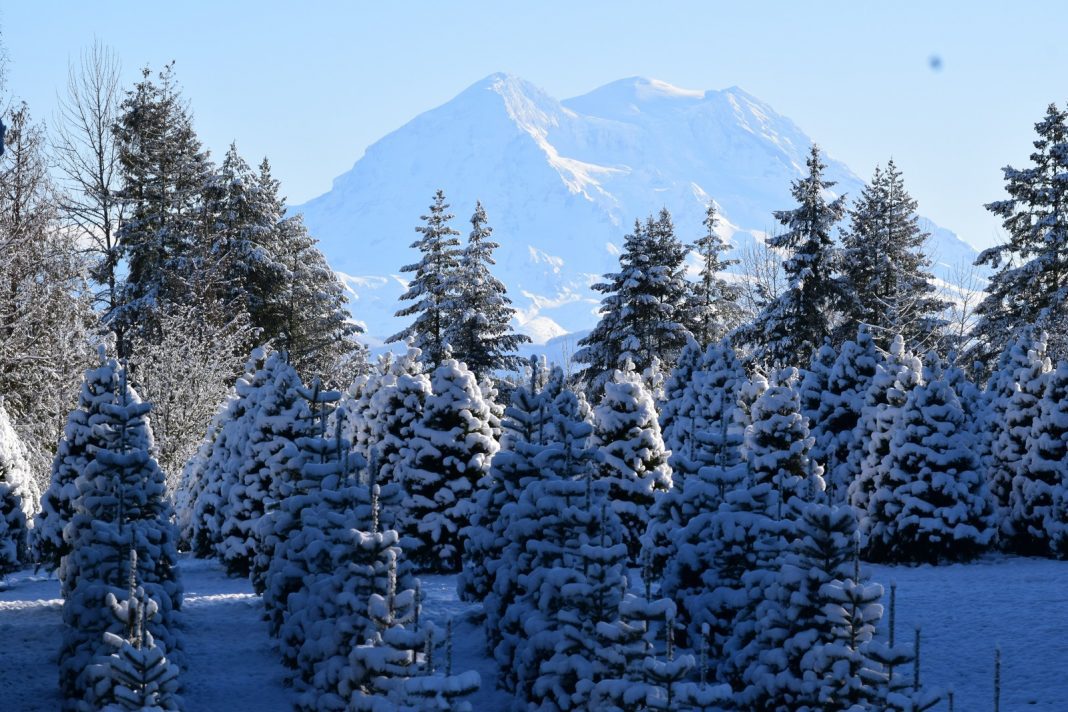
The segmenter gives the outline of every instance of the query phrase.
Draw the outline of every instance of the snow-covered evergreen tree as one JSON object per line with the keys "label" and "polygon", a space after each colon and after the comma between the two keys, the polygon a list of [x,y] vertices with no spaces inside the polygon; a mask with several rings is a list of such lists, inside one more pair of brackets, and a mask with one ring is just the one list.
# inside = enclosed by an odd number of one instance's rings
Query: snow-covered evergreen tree
{"label": "snow-covered evergreen tree", "polygon": [[931,259],[923,253],[928,234],[920,228],[916,201],[908,194],[900,171],[891,158],[884,170],[877,166],[870,183],[864,187],[850,211],[850,225],[843,235],[843,281],[849,295],[843,332],[850,335],[865,324],[876,341],[885,348],[896,335],[901,334],[908,345],[934,344],[941,322],[938,316],[948,305],[937,297],[933,276],[930,272]]}
{"label": "snow-covered evergreen tree", "polygon": [[519,345],[530,341],[529,337],[515,333],[511,325],[515,312],[507,295],[505,285],[493,276],[489,268],[495,264],[493,253],[499,245],[491,239],[492,228],[487,224],[487,218],[482,203],[478,202],[470,221],[472,228],[466,245],[460,253],[455,277],[457,288],[455,311],[445,329],[445,338],[452,348],[453,357],[462,362],[480,379],[500,371],[517,371],[522,361],[515,353]]}
{"label": "snow-covered evergreen tree", "polygon": [[689,297],[687,301],[687,327],[702,347],[720,340],[742,321],[742,313],[739,303],[740,289],[722,278],[721,273],[739,261],[734,259],[724,259],[723,254],[731,248],[716,232],[718,221],[715,202],[709,201],[703,223],[707,231],[689,247],[697,255],[700,266],[698,279],[691,284]]}
{"label": "snow-covered evergreen tree", "polygon": [[[1035,404],[1042,391],[1033,382],[1026,384],[1033,389],[1025,394],[1016,395],[1021,389],[1021,374],[1033,371],[1032,354],[1042,362],[1046,357],[1045,337],[1031,329],[1026,329],[1010,342],[998,358],[997,366],[985,386],[983,408],[982,447],[986,478],[996,509],[996,518],[1003,541],[1010,542],[1012,534],[1011,507],[1012,483],[1022,463],[1028,430],[1021,429],[1014,433],[1010,425],[1010,418],[1033,416]],[[1019,416],[1012,412],[1014,398],[1018,407],[1027,406]]]}
{"label": "snow-covered evergreen tree", "polygon": [[1064,303],[1068,281],[1068,190],[1061,178],[1068,165],[1068,154],[1062,149],[1068,138],[1068,113],[1051,103],[1042,120],[1035,124],[1036,137],[1028,168],[1018,169],[1008,165],[1003,169],[1007,198],[987,204],[985,208],[1000,218],[1009,239],[1004,243],[984,250],[975,263],[995,269],[982,302],[976,308],[979,319],[973,332],[975,344],[969,351],[969,362],[976,360],[989,369],[997,354],[1001,353],[1033,324],[1051,333],[1053,344],[1051,355],[1057,359],[1065,357]]}
{"label": "snow-covered evergreen tree", "polygon": [[1010,397],[1004,416],[1004,426],[996,443],[1000,461],[1011,466],[1012,473],[1008,500],[1007,521],[1001,529],[1008,535],[1002,537],[1001,545],[1024,554],[1045,554],[1049,548],[1040,524],[1030,515],[1028,502],[1034,476],[1031,471],[1030,449],[1032,433],[1039,414],[1051,365],[1046,353],[1046,339],[1043,333],[1033,343],[1027,354],[1027,365],[1017,370],[1015,378],[1017,387]]}
{"label": "snow-covered evergreen tree", "polygon": [[924,364],[924,382],[910,391],[898,415],[885,466],[885,472],[869,503],[870,531],[868,541],[868,556],[873,560],[935,563],[970,559],[986,550],[995,540],[996,528],[990,495],[982,476],[974,438],[966,426],[959,401],[945,381],[938,357],[931,352]]}
{"label": "snow-covered evergreen tree", "polygon": [[855,474],[849,485],[849,502],[859,517],[858,529],[863,548],[867,546],[867,539],[872,522],[868,515],[872,494],[880,488],[886,475],[887,457],[898,416],[910,391],[922,381],[922,363],[914,354],[906,350],[903,338],[899,336],[892,341],[887,357],[880,362],[866,392],[860,418],[854,432],[854,439],[858,446],[850,455],[848,462],[849,469]]}
{"label": "snow-covered evergreen tree", "polygon": [[[1028,536],[1036,553],[1053,553],[1063,558],[1068,552],[1068,517],[1064,495],[1068,485],[1068,362],[1062,361],[1046,376],[1043,393],[1027,444],[1027,461],[1013,487],[1013,520],[1018,542]],[[1039,543],[1046,543],[1046,551],[1040,551]]]}
{"label": "snow-covered evergreen tree", "polygon": [[805,363],[824,338],[833,334],[836,314],[841,302],[841,286],[837,277],[838,259],[832,230],[845,214],[844,197],[839,197],[828,203],[824,193],[836,184],[824,178],[825,165],[821,159],[818,147],[814,145],[807,161],[808,175],[793,182],[791,192],[798,205],[795,209],[775,212],[776,219],[786,228],[784,232],[769,239],[770,246],[790,252],[783,266],[789,284],[787,290],[768,305],[752,324],[741,331],[742,339],[756,348],[752,360],[782,367]]}
{"label": "snow-covered evergreen tree", "polygon": [[[808,419],[810,426],[814,431],[819,429],[819,412],[823,402],[824,394],[828,387],[830,373],[838,356],[828,337],[811,357],[808,367],[801,370],[798,386],[801,412]],[[825,445],[823,434],[814,433],[813,456],[820,460],[824,457]]]}
{"label": "snow-covered evergreen tree", "polygon": [[502,512],[507,504],[517,502],[521,491],[529,482],[542,475],[535,462],[547,442],[548,431],[547,422],[551,416],[544,389],[546,378],[545,365],[536,358],[531,358],[528,380],[514,390],[502,424],[503,433],[500,442],[500,449],[494,456],[486,481],[480,484],[475,496],[470,525],[460,532],[464,542],[463,570],[458,579],[458,591],[463,600],[482,601],[492,587],[494,572],[506,542],[504,535],[508,523]]}
{"label": "snow-covered evergreen tree", "polygon": [[606,296],[601,301],[600,319],[596,327],[579,342],[580,348],[574,357],[577,362],[585,364],[581,377],[587,384],[587,392],[599,394],[615,370],[622,368],[627,360],[631,361],[638,372],[643,372],[656,357],[669,368],[687,341],[686,304],[689,287],[684,275],[685,248],[676,237],[669,212],[662,210],[655,220],[651,215],[644,225],[637,220],[633,232],[625,237],[619,272],[604,275],[605,281],[592,287]]}
{"label": "snow-covered evergreen tree", "polygon": [[182,701],[178,695],[179,683],[179,668],[167,658],[163,649],[157,646],[148,626],[159,612],[159,606],[137,583],[136,550],[130,550],[129,588],[125,599],[120,599],[112,592],[107,593],[105,601],[111,614],[123,629],[122,635],[107,630],[103,635],[104,642],[115,650],[104,661],[93,666],[96,675],[104,680],[109,693],[103,700],[103,712],[158,710],[182,710]]}
{"label": "snow-covered evergreen tree", "polygon": [[285,477],[278,472],[289,466],[287,460],[300,437],[307,434],[306,400],[301,395],[302,384],[296,370],[288,361],[285,352],[272,352],[252,379],[253,388],[245,394],[248,426],[241,435],[243,441],[235,444],[238,448],[225,468],[230,481],[221,510],[223,516],[215,549],[218,557],[232,574],[246,576],[253,572],[258,578],[264,571],[255,564],[262,548],[258,533],[258,525],[266,510],[287,494],[284,483],[275,482]]}
{"label": "snow-covered evergreen tree", "polygon": [[398,475],[406,494],[404,502],[401,527],[406,554],[419,570],[454,572],[460,570],[463,552],[460,531],[471,522],[476,486],[489,472],[491,459],[500,446],[493,438],[490,407],[483,398],[475,377],[463,364],[447,358],[431,374],[431,394],[427,396],[422,417],[413,425],[411,438],[405,443]]}
{"label": "snow-covered evergreen tree", "polygon": [[822,443],[819,456],[824,466],[828,494],[832,503],[843,504],[848,501],[848,489],[858,474],[849,458],[864,444],[856,439],[855,429],[860,420],[867,392],[877,370],[881,357],[867,328],[861,325],[855,341],[844,342],[836,360],[828,374],[827,386],[822,396],[821,404],[812,427],[815,440]]}
{"label": "snow-covered evergreen tree", "polygon": [[447,358],[445,354],[450,321],[456,317],[455,302],[458,285],[456,281],[461,251],[457,237],[460,233],[449,226],[451,218],[443,191],[437,190],[428,214],[420,217],[426,224],[414,228],[422,236],[410,245],[422,254],[419,262],[402,267],[400,271],[414,274],[400,300],[413,303],[397,311],[397,317],[415,316],[414,321],[402,331],[390,337],[386,342],[408,341],[418,348],[425,363],[435,367]]}
{"label": "snow-covered evergreen tree", "polygon": [[254,349],[245,368],[245,374],[237,380],[224,408],[219,411],[209,431],[213,431],[210,444],[204,443],[203,464],[199,465],[196,479],[186,479],[191,492],[190,541],[192,553],[202,558],[216,555],[218,545],[222,539],[222,529],[228,508],[229,492],[237,478],[238,471],[247,456],[248,434],[257,416],[254,396],[264,384],[267,373],[263,366],[268,355],[263,349]]}
{"label": "snow-covered evergreen tree", "polygon": [[24,448],[0,399],[0,575],[16,569],[30,560],[29,541],[33,519],[40,505],[40,496],[32,476]]}
{"label": "snow-covered evergreen tree", "polygon": [[654,504],[659,496],[672,488],[671,471],[667,463],[668,454],[664,446],[653,400],[630,364],[625,370],[616,370],[604,387],[604,396],[595,410],[595,441],[601,453],[601,478],[609,483],[609,497],[612,509],[623,523],[625,541],[631,562],[636,564],[641,548],[641,536],[647,529]]}
{"label": "snow-covered evergreen tree", "polygon": [[131,548],[136,551],[137,568],[144,591],[159,605],[159,618],[148,627],[164,654],[180,663],[177,615],[181,605],[181,587],[177,570],[176,532],[165,488],[165,478],[151,454],[152,436],[148,420],[149,404],[143,403],[126,381],[125,371],[113,359],[102,363],[95,381],[110,383],[110,400],[101,404],[90,425],[99,445],[87,450],[87,462],[74,482],[78,492],[73,517],[63,533],[72,550],[61,560],[60,576],[64,598],[63,618],[66,625],[59,661],[61,688],[67,698],[88,709],[108,694],[107,686],[95,681],[90,663],[108,651],[102,635],[116,624],[106,607],[107,593],[121,595],[126,589]]}

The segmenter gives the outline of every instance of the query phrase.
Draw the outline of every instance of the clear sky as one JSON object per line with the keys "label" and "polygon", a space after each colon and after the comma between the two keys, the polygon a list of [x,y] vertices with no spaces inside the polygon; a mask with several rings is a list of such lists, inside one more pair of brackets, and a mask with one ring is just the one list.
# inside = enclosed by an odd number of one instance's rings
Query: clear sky
{"label": "clear sky", "polygon": [[863,177],[891,155],[902,169],[922,212],[981,248],[1001,239],[1000,225],[981,206],[1003,196],[1000,166],[1026,163],[1035,124],[1049,103],[1068,100],[1068,3],[1058,2],[776,2],[646,2],[581,0],[524,2],[280,2],[248,0],[166,2],[2,0],[0,26],[9,59],[7,91],[27,101],[37,116],[50,119],[70,61],[97,38],[117,52],[129,80],[147,63],[156,68],[173,59],[203,142],[218,156],[233,139],[250,162],[269,156],[292,204],[325,192],[371,143],[420,112],[443,103],[470,84],[495,71],[511,72],[531,81],[559,99],[574,96],[621,77],[642,75],[692,89],[719,89],[736,84],[775,107]]}

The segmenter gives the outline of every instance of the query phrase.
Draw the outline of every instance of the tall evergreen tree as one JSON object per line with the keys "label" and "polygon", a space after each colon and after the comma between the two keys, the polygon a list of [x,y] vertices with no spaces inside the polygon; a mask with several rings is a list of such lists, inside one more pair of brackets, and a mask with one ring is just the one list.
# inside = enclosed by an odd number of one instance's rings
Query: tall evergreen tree
{"label": "tall evergreen tree", "polygon": [[755,347],[754,360],[780,366],[788,366],[805,363],[824,338],[834,333],[837,312],[841,306],[841,286],[837,276],[838,258],[832,231],[845,214],[845,204],[843,195],[828,202],[823,194],[836,184],[824,178],[825,165],[821,160],[818,147],[814,145],[807,161],[808,175],[793,182],[791,192],[798,205],[795,209],[774,212],[776,219],[787,229],[768,240],[770,246],[790,253],[783,266],[788,282],[787,290],[767,306],[753,324],[742,330],[743,339]]}
{"label": "tall evergreen tree", "polygon": [[916,211],[917,203],[906,191],[901,173],[891,158],[884,170],[877,166],[870,183],[864,188],[850,211],[850,225],[843,235],[843,282],[850,296],[842,331],[849,336],[862,325],[867,325],[878,344],[886,348],[896,334],[901,334],[909,345],[930,344],[940,325],[938,315],[948,305],[938,298],[930,269],[930,260],[923,252],[928,234],[921,229]]}
{"label": "tall evergreen tree", "polygon": [[467,244],[460,254],[456,276],[457,292],[452,321],[446,325],[446,338],[453,350],[453,357],[466,364],[479,379],[492,375],[496,371],[518,371],[521,361],[515,352],[520,343],[529,343],[529,337],[514,332],[510,323],[516,313],[506,293],[505,285],[491,274],[490,267],[495,264],[493,253],[499,244],[491,240],[492,229],[487,223],[487,217],[482,204],[478,202],[470,221],[472,227]]}
{"label": "tall evergreen tree", "polygon": [[115,128],[119,146],[122,186],[120,193],[127,213],[117,235],[126,264],[126,274],[115,309],[105,315],[106,323],[117,333],[120,356],[127,356],[130,337],[158,340],[158,313],[168,305],[202,301],[203,295],[217,293],[221,275],[214,274],[210,284],[206,279],[210,246],[205,241],[204,190],[212,173],[208,158],[193,129],[191,117],[175,81],[172,64],[167,65],[154,81],[148,68],[143,69],[141,81],[126,93]]}
{"label": "tall evergreen tree", "polygon": [[415,316],[414,321],[403,330],[387,339],[389,343],[407,340],[420,349],[424,361],[434,367],[444,361],[450,321],[455,315],[456,277],[461,255],[460,244],[457,237],[460,233],[449,226],[449,221],[454,217],[449,211],[443,190],[437,190],[428,214],[420,217],[426,223],[414,229],[422,236],[410,246],[420,251],[421,257],[419,262],[402,267],[400,271],[414,274],[400,300],[413,302],[396,313],[398,317]]}
{"label": "tall evergreen tree", "polygon": [[612,374],[629,360],[640,374],[659,359],[662,368],[670,368],[688,339],[686,302],[689,287],[684,275],[685,248],[676,237],[670,215],[665,209],[656,217],[650,216],[644,225],[637,220],[633,232],[625,237],[619,272],[604,275],[605,281],[594,285],[593,289],[603,294],[598,325],[579,342],[580,348],[574,359],[586,365],[581,373],[589,393],[600,393]]}
{"label": "tall evergreen tree", "polygon": [[700,264],[699,278],[691,284],[687,313],[687,326],[699,343],[705,346],[722,338],[742,321],[742,313],[739,303],[741,289],[722,278],[721,273],[739,261],[735,259],[724,259],[723,254],[731,248],[716,232],[718,221],[715,203],[710,201],[706,209],[706,215],[703,223],[707,231],[690,246],[698,256]]}
{"label": "tall evergreen tree", "polygon": [[1003,169],[1007,198],[987,204],[987,210],[999,217],[1008,236],[1007,243],[983,250],[975,264],[996,269],[990,280],[986,296],[976,309],[979,319],[974,329],[975,345],[971,348],[969,361],[977,360],[989,368],[998,354],[1029,325],[1035,324],[1051,333],[1051,354],[1056,359],[1064,357],[1068,346],[1068,331],[1064,323],[1065,301],[1068,296],[1068,186],[1062,178],[1068,167],[1068,113],[1051,104],[1042,120],[1035,124],[1036,137],[1028,168],[1018,169],[1008,165]]}

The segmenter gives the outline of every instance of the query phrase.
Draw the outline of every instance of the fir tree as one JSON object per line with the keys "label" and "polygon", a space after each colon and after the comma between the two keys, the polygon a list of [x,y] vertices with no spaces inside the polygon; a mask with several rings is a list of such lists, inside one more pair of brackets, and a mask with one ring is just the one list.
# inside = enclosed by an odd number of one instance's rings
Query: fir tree
{"label": "fir tree", "polygon": [[921,230],[916,212],[917,203],[906,191],[901,173],[891,158],[884,171],[877,166],[870,183],[866,185],[850,211],[850,227],[843,235],[843,282],[850,296],[843,332],[850,335],[862,325],[867,325],[876,342],[883,346],[888,345],[895,335],[901,334],[909,345],[929,343],[941,324],[938,315],[948,305],[937,297],[929,260],[923,251],[928,234]]}
{"label": "fir tree", "polygon": [[813,146],[807,162],[808,176],[793,182],[791,192],[798,205],[795,209],[775,212],[775,217],[787,230],[769,239],[769,246],[790,252],[783,266],[789,284],[787,290],[767,306],[752,325],[742,331],[743,339],[755,346],[754,360],[780,366],[804,363],[825,337],[833,335],[836,314],[841,302],[841,287],[837,277],[838,259],[832,231],[845,213],[844,197],[839,197],[828,203],[823,194],[836,184],[824,178],[825,165],[820,158],[818,147]]}
{"label": "fir tree", "polygon": [[116,623],[105,611],[107,593],[122,595],[129,579],[128,562],[133,548],[144,591],[159,605],[160,618],[148,627],[164,653],[180,662],[177,616],[181,603],[181,587],[177,570],[176,532],[171,522],[172,512],[167,500],[164,476],[151,454],[152,437],[147,415],[151,406],[142,402],[126,381],[125,371],[113,359],[102,364],[112,398],[105,402],[91,424],[100,445],[89,449],[87,463],[74,482],[78,492],[74,514],[63,535],[72,549],[63,559],[60,571],[61,589],[65,599],[62,617],[67,627],[59,657],[61,687],[66,697],[88,706],[108,695],[108,687],[94,681],[90,663],[108,649],[101,636]]}
{"label": "fir tree", "polygon": [[625,237],[619,272],[604,275],[605,281],[592,287],[606,296],[601,301],[600,319],[593,331],[579,342],[581,349],[574,355],[577,362],[587,364],[581,375],[590,393],[599,393],[615,371],[631,360],[638,372],[642,372],[652,364],[654,357],[669,367],[687,342],[686,301],[689,288],[684,276],[685,249],[675,236],[670,214],[663,209],[657,218],[650,216],[644,225],[637,220],[633,232]]}
{"label": "fir tree", "polygon": [[595,410],[595,441],[601,452],[601,479],[608,481],[611,506],[624,525],[625,539],[631,562],[636,564],[641,547],[641,535],[646,531],[656,499],[672,487],[672,479],[653,401],[631,366],[625,371],[615,370],[612,380],[606,384],[603,398]]}
{"label": "fir tree", "polygon": [[462,364],[452,359],[446,359],[431,374],[431,394],[426,399],[424,411],[403,451],[400,480],[406,494],[401,525],[407,553],[419,570],[454,572],[460,570],[463,551],[460,530],[469,524],[472,517],[476,487],[489,471],[490,461],[498,447],[490,428],[490,410],[472,373]]}
{"label": "fir tree", "polygon": [[1028,168],[1019,169],[1008,166],[1003,169],[1008,198],[987,204],[987,210],[999,217],[1008,236],[1008,242],[982,251],[975,263],[995,270],[986,291],[987,295],[976,309],[979,319],[974,330],[975,344],[969,351],[969,361],[977,360],[987,367],[1028,325],[1035,324],[1053,334],[1052,355],[1057,359],[1064,355],[1064,327],[1062,322],[1068,275],[1068,190],[1061,179],[1068,163],[1064,145],[1068,138],[1068,113],[1051,104],[1042,120],[1035,124],[1036,137]]}
{"label": "fir tree", "polygon": [[115,129],[118,140],[122,182],[120,196],[125,205],[125,216],[117,236],[128,270],[119,291],[118,307],[105,316],[106,323],[118,334],[119,356],[127,356],[129,342],[134,336],[152,342],[159,338],[158,313],[168,305],[198,301],[200,296],[219,289],[219,275],[214,276],[211,283],[205,283],[204,260],[211,249],[204,239],[206,230],[202,197],[212,169],[193,128],[190,114],[180,94],[173,73],[173,64],[168,64],[155,81],[147,67],[142,71],[142,79],[126,94]]}
{"label": "fir tree", "polygon": [[966,427],[959,400],[945,382],[938,357],[930,353],[925,365],[924,382],[910,391],[900,412],[887,456],[886,472],[870,502],[869,516],[873,522],[867,551],[874,560],[938,563],[973,558],[991,545],[996,535],[991,498],[982,477],[974,439]]}
{"label": "fir tree", "polygon": [[710,200],[703,223],[708,231],[691,245],[691,249],[697,254],[700,262],[700,270],[698,280],[692,284],[688,302],[687,326],[700,345],[705,346],[720,339],[741,322],[741,310],[739,304],[740,293],[738,288],[724,280],[720,273],[739,262],[733,259],[724,259],[722,255],[731,248],[715,231],[718,221],[715,203]]}
{"label": "fir tree", "polygon": [[519,345],[530,341],[529,337],[514,332],[510,324],[516,313],[506,293],[505,285],[491,274],[490,269],[495,263],[492,252],[500,245],[491,240],[492,228],[488,225],[485,211],[479,201],[470,220],[472,227],[467,244],[460,254],[456,271],[457,293],[452,324],[445,325],[446,339],[452,348],[454,358],[466,364],[479,379],[490,376],[496,372],[518,370],[521,360],[514,353]]}
{"label": "fir tree", "polygon": [[426,224],[415,228],[422,236],[410,246],[420,251],[420,262],[401,267],[401,272],[414,273],[406,291],[399,299],[414,302],[396,312],[398,317],[415,316],[413,323],[388,339],[389,343],[407,340],[420,349],[424,361],[434,368],[444,360],[450,320],[455,317],[454,308],[457,287],[456,280],[461,252],[456,236],[460,234],[447,224],[453,217],[448,208],[443,191],[437,190],[428,214],[420,217]]}
{"label": "fir tree", "polygon": [[849,487],[857,475],[850,458],[863,443],[857,440],[855,430],[860,420],[867,392],[877,370],[881,358],[875,347],[873,339],[867,328],[861,326],[855,341],[846,341],[828,375],[828,380],[813,427],[816,440],[822,443],[819,456],[824,464],[829,497],[833,504],[847,503]]}
{"label": "fir tree", "polygon": [[59,443],[52,467],[51,482],[42,499],[42,507],[35,524],[33,539],[38,562],[48,570],[58,570],[62,559],[70,550],[70,544],[63,539],[63,531],[72,519],[78,494],[75,484],[77,478],[92,457],[91,447],[100,447],[99,439],[94,435],[92,424],[99,416],[101,404],[110,402],[114,396],[112,380],[113,370],[106,360],[97,367],[87,370],[80,389],[78,406],[69,414],[63,436]]}
{"label": "fir tree", "polygon": [[1068,531],[1068,522],[1065,518],[1063,491],[1068,484],[1068,385],[1068,362],[1061,361],[1045,378],[1043,391],[1028,439],[1026,464],[1013,482],[1013,520],[1018,542],[1029,541],[1033,553],[1053,553],[1062,557],[1067,553],[1065,536]]}

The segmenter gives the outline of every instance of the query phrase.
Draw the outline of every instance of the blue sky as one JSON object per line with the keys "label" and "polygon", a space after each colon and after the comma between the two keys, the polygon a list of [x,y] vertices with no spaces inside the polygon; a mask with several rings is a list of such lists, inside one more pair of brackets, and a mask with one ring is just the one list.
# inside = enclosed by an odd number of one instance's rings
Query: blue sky
{"label": "blue sky", "polygon": [[[233,139],[250,162],[268,154],[292,204],[325,192],[335,176],[347,170],[371,143],[420,112],[444,102],[475,81],[497,70],[518,74],[559,98],[577,95],[620,77],[642,75],[698,90],[737,85],[774,106],[862,176],[893,155],[923,212],[981,248],[1001,239],[1000,226],[981,206],[1003,196],[1000,166],[1026,163],[1035,123],[1049,102],[1068,99],[1068,44],[1058,39],[1068,27],[1068,4],[1053,2],[888,3],[828,2],[556,2],[265,2],[63,2],[10,0],[0,5],[0,25],[9,60],[7,91],[27,101],[37,116],[50,119],[70,61],[96,37],[116,51],[130,80],[145,63],[157,68],[173,59],[203,142],[218,156]],[[940,70],[931,68],[931,56],[941,58]]]}

